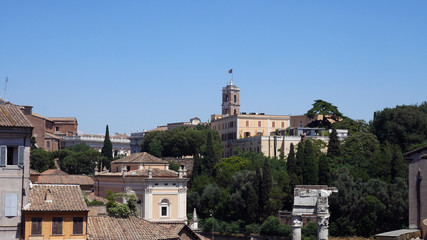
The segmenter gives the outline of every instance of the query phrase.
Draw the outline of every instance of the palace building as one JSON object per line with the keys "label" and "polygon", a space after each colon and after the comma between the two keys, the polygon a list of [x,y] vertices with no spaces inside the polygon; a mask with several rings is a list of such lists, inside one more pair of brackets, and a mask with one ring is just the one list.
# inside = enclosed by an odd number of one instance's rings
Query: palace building
{"label": "palace building", "polygon": [[140,152],[111,162],[111,170],[98,173],[95,176],[95,195],[105,197],[108,190],[118,193],[135,193],[139,199],[140,217],[146,220],[154,222],[185,222],[187,218],[186,206],[187,186],[188,181],[185,169],[181,169],[177,172],[169,169],[169,163],[166,161],[151,155],[145,152]]}
{"label": "palace building", "polygon": [[234,151],[238,146],[238,139],[247,138],[257,136],[270,136],[274,135],[279,131],[284,130],[290,126],[290,116],[284,115],[267,115],[263,113],[252,113],[240,112],[240,89],[230,81],[228,85],[222,89],[222,114],[215,114],[211,116],[211,128],[219,133],[222,141],[223,151],[223,157],[228,157],[232,156]]}

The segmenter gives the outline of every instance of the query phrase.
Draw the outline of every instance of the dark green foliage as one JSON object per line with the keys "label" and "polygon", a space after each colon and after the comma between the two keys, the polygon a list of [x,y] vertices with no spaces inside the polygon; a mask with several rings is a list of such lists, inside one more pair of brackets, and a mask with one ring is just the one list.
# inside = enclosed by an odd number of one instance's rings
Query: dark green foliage
{"label": "dark green foliage", "polygon": [[300,142],[297,146],[297,151],[295,160],[296,164],[296,168],[295,173],[298,178],[298,184],[305,184],[303,181],[303,174],[305,166],[305,152],[304,147],[305,149],[305,144],[304,142]]}
{"label": "dark green foliage", "polygon": [[[115,193],[111,191],[107,191],[107,195],[106,198],[108,201],[106,205],[107,211],[108,212],[110,216],[121,218],[127,218],[130,216],[139,216],[139,211],[137,203],[138,199],[136,195],[137,194],[131,193],[133,194],[119,193]],[[121,197],[125,199],[126,199],[127,203],[125,204],[121,204],[116,202],[116,200]]]}
{"label": "dark green foliage", "polygon": [[[179,127],[166,131],[153,131],[146,134],[140,146],[142,152],[146,152],[159,157],[176,157],[202,155],[209,155],[219,159],[221,151],[221,144],[219,136],[217,132],[204,125],[199,125],[194,128],[186,127]],[[210,142],[208,147],[208,137]]]}
{"label": "dark green foliage", "polygon": [[170,163],[169,161],[169,168],[170,170],[174,170],[174,171],[178,172],[179,168],[180,168],[180,164],[179,164],[175,162],[171,161]]}
{"label": "dark green foliage", "polygon": [[68,148],[56,151],[53,153],[54,157],[58,159],[58,163],[61,169],[69,174],[81,174],[92,175],[96,166],[101,162],[101,154],[87,145],[83,143],[81,143]]}
{"label": "dark green foliage", "polygon": [[341,148],[339,139],[338,138],[337,132],[335,128],[333,128],[331,133],[329,136],[329,140],[327,152],[327,156],[331,158],[338,157],[342,154],[341,153],[340,148]]}
{"label": "dark green foliage", "polygon": [[357,132],[359,133],[355,133],[347,138],[344,143],[343,150],[343,155],[344,159],[350,159],[356,155],[361,155],[366,158],[368,158],[372,157],[373,153],[379,149],[380,145],[379,141],[377,140],[376,136],[370,133],[365,133]]}
{"label": "dark green foliage", "polygon": [[82,195],[84,196],[85,203],[86,201],[87,206],[100,206],[104,205],[104,202],[96,200],[88,201],[90,200],[88,200],[86,195]]}
{"label": "dark green foliage", "polygon": [[251,223],[253,224],[249,224],[245,226],[245,233],[246,235],[255,234],[259,234],[261,230],[261,226],[259,224]]}
{"label": "dark green foliage", "polygon": [[394,108],[386,108],[380,111],[374,112],[374,118],[371,124],[371,131],[377,136],[379,141],[382,142],[388,141],[398,145],[405,153],[412,145],[421,143],[427,139],[427,102],[424,102],[420,105],[407,105],[397,106]]}
{"label": "dark green foliage", "polygon": [[52,169],[56,168],[52,152],[48,152],[43,149],[39,148],[41,149],[31,149],[30,156],[30,168],[40,172],[42,172],[48,169]]}
{"label": "dark green foliage", "polygon": [[266,158],[264,162],[264,165],[262,171],[262,177],[260,182],[259,195],[259,204],[260,208],[262,208],[261,220],[262,220],[269,216],[269,213],[267,204],[269,200],[269,195],[272,188],[272,178],[268,159]]}
{"label": "dark green foliage", "polygon": [[326,156],[327,155],[321,155],[319,159],[319,169],[318,180],[319,180],[318,184],[321,185],[330,185],[331,181],[331,172],[328,159]]}
{"label": "dark green foliage", "polygon": [[214,166],[218,163],[219,159],[219,153],[215,151],[213,135],[212,131],[208,131],[207,134],[206,142],[206,146],[205,150],[203,154],[203,163],[202,172],[212,176],[214,172]]}
{"label": "dark green foliage", "polygon": [[291,227],[280,223],[280,219],[274,216],[270,216],[262,223],[260,232],[262,235],[271,236],[285,237],[289,238],[291,235]]}
{"label": "dark green foliage", "polygon": [[307,140],[305,143],[304,152],[304,164],[303,179],[303,183],[306,185],[316,185],[318,182],[318,163],[315,151],[314,150],[311,140]]}
{"label": "dark green foliage", "polygon": [[344,118],[340,121],[333,123],[332,126],[333,129],[347,129],[348,131],[348,135],[352,135],[353,133],[360,132],[368,132],[369,128],[369,125],[363,120],[354,120],[350,118],[346,117],[342,117]]}
{"label": "dark green foliage", "polygon": [[110,164],[113,158],[113,150],[112,143],[109,137],[109,128],[107,124],[106,127],[106,131],[104,141],[104,143],[101,151],[101,155],[105,157],[104,159],[103,166],[104,166],[108,169],[110,169]]}
{"label": "dark green foliage", "polygon": [[304,224],[301,230],[302,238],[304,240],[316,240],[317,238],[317,223],[315,222],[308,222],[305,226]]}
{"label": "dark green foliage", "polygon": [[313,107],[309,110],[308,110],[306,114],[309,118],[313,118],[316,115],[323,115],[323,119],[320,121],[314,121],[312,122],[307,126],[312,127],[321,127],[330,128],[331,124],[331,122],[335,122],[339,120],[339,119],[343,117],[342,113],[339,112],[337,107],[328,102],[318,99],[320,100],[315,100],[315,103],[313,103]]}
{"label": "dark green foliage", "polygon": [[293,143],[290,144],[290,149],[289,153],[287,157],[287,172],[289,175],[294,174],[296,174],[296,170],[297,166],[295,160],[295,152]]}

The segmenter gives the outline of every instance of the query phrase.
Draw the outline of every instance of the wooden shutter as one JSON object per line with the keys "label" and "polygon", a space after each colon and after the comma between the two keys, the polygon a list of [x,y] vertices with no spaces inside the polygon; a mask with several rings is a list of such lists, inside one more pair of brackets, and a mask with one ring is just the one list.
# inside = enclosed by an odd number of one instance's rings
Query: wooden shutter
{"label": "wooden shutter", "polygon": [[10,217],[18,216],[17,215],[17,194],[5,194],[5,216]]}
{"label": "wooden shutter", "polygon": [[38,217],[33,217],[31,220],[31,235],[39,235],[41,234],[42,226],[42,218]]}
{"label": "wooden shutter", "polygon": [[24,166],[24,159],[25,147],[23,146],[19,146],[18,149],[18,166]]}
{"label": "wooden shutter", "polygon": [[55,217],[53,218],[52,219],[52,234],[54,235],[58,235],[62,234],[62,226],[63,218],[61,217]]}
{"label": "wooden shutter", "polygon": [[7,150],[7,146],[3,145],[1,145],[0,148],[0,167],[4,167],[6,166]]}
{"label": "wooden shutter", "polygon": [[73,220],[73,234],[83,234],[83,217],[74,217]]}

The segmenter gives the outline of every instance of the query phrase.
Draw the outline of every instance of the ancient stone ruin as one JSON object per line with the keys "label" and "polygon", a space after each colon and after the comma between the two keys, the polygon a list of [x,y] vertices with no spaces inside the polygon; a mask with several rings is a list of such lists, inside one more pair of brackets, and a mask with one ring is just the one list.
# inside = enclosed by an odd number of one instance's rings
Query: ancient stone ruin
{"label": "ancient stone ruin", "polygon": [[301,230],[303,223],[303,216],[317,216],[317,222],[318,226],[317,235],[319,240],[327,240],[328,238],[329,217],[330,217],[328,209],[329,208],[328,201],[328,197],[333,193],[339,192],[336,188],[323,185],[297,185],[294,190],[294,201],[292,213],[292,228],[293,240],[301,240]]}

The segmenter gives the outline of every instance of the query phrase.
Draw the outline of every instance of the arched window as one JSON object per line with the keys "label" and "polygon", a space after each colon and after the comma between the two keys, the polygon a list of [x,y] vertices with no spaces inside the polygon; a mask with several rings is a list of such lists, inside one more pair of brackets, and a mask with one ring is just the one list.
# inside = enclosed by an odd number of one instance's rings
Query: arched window
{"label": "arched window", "polygon": [[160,218],[170,218],[170,203],[168,199],[163,199],[159,204]]}

